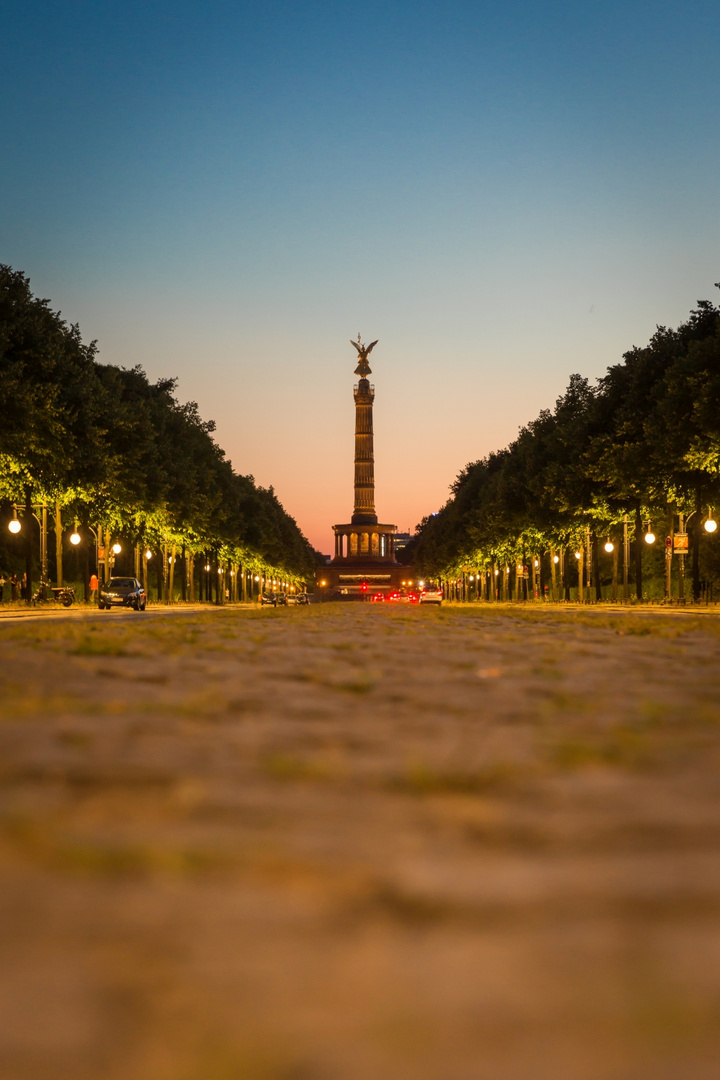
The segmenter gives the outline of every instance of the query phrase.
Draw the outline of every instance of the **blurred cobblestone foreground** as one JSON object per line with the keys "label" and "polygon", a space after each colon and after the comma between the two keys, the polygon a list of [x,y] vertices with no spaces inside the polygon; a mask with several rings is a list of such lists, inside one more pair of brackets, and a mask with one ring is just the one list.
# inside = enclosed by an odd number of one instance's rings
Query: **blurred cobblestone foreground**
{"label": "blurred cobblestone foreground", "polygon": [[328,605],[308,608],[191,612],[178,617],[30,621],[0,626],[0,1075],[5,1080],[681,1080],[717,1080],[720,1044],[720,617],[691,615],[470,608],[418,609]]}

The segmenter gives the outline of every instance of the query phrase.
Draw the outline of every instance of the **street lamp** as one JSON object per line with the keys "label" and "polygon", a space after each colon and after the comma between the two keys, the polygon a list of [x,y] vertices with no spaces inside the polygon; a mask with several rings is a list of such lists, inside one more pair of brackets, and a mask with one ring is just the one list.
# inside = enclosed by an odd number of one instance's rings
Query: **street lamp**
{"label": "street lamp", "polygon": [[608,553],[612,553],[614,550],[614,544],[608,539],[604,546],[604,550]]}
{"label": "street lamp", "polygon": [[146,560],[150,560],[151,559],[153,554],[151,550],[147,549],[145,552],[145,556]]}
{"label": "street lamp", "polygon": [[8,528],[11,533],[16,534],[21,531],[21,524],[17,517],[15,510],[15,515],[9,523]]}
{"label": "street lamp", "polygon": [[708,517],[704,524],[704,527],[707,532],[711,534],[717,530],[717,522],[713,518],[712,513],[712,509],[710,506],[708,509]]}
{"label": "street lamp", "polygon": [[78,531],[78,526],[76,521],[75,526],[73,533],[70,536],[70,541],[73,546],[77,546],[81,541],[81,537]]}
{"label": "street lamp", "polygon": [[120,544],[116,542],[116,543],[112,545],[112,550],[115,555],[121,554],[122,548]]}

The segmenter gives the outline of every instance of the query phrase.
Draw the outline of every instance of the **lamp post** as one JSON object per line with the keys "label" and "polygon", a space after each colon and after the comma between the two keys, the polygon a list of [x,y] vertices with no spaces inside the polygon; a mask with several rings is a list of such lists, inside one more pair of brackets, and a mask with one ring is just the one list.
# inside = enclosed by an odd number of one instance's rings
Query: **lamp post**
{"label": "lamp post", "polygon": [[[41,582],[44,586],[47,582],[47,507],[45,503],[36,504],[40,513],[40,517],[34,513],[32,498],[32,489],[30,485],[25,485],[24,519],[27,523],[27,529],[25,537],[25,554],[26,568],[25,572],[26,588],[26,599],[29,605],[32,598],[32,518],[38,521],[40,532],[40,548]],[[8,527],[10,532],[15,535],[21,532],[22,524],[18,517],[18,504],[13,504],[13,517]]]}

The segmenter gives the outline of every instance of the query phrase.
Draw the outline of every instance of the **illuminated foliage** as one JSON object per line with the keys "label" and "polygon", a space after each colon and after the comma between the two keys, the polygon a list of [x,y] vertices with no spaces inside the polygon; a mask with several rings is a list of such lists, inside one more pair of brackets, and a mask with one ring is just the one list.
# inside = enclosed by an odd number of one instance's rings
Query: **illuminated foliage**
{"label": "illuminated foliage", "polygon": [[[660,327],[645,349],[634,348],[594,387],[575,374],[553,412],[543,411],[508,448],[467,466],[454,483],[451,498],[439,513],[423,520],[413,550],[418,571],[427,576],[454,576],[464,563],[482,567],[513,560],[529,552],[576,546],[588,527],[595,536],[615,528],[627,513],[638,540],[645,518],[665,519],[672,511],[696,512],[692,527],[699,538],[701,507],[720,503],[720,309],[703,300],[677,331]],[[642,550],[636,545],[636,578],[641,593]],[[697,592],[698,563],[695,554],[693,570]]]}
{"label": "illuminated foliage", "polygon": [[19,502],[29,486],[34,500],[58,501],[83,522],[98,522],[142,544],[176,544],[190,552],[213,551],[217,557],[251,568],[269,568],[285,577],[309,577],[315,568],[312,549],[272,491],[256,487],[252,477],[237,475],[213,437],[214,423],[201,420],[195,403],[180,404],[175,397],[176,380],[164,379],[152,384],[139,366],[125,369],[97,363],[95,344],[83,345],[78,327],[69,325],[42,300],[33,297],[27,276],[6,266],[0,267],[0,499]]}

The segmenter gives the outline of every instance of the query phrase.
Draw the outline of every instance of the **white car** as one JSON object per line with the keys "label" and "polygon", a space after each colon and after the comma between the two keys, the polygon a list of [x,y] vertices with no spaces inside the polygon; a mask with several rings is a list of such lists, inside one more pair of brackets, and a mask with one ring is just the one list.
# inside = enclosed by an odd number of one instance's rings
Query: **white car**
{"label": "white car", "polygon": [[442,590],[439,586],[427,585],[420,590],[419,603],[432,603],[440,605],[442,602],[443,597]]}

